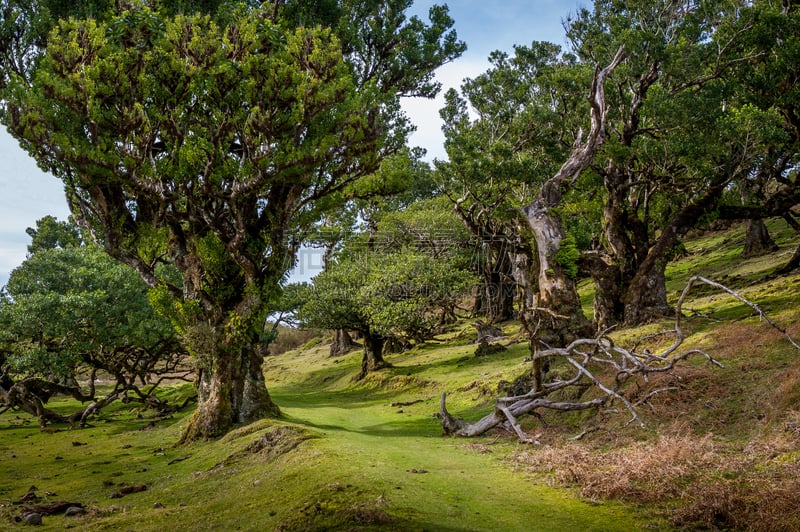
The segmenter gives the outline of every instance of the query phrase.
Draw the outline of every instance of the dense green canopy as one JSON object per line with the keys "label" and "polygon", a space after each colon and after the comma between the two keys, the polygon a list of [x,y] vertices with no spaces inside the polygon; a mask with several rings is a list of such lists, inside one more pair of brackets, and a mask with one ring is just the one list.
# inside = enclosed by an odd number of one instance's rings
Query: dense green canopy
{"label": "dense green canopy", "polygon": [[[24,31],[10,39],[22,47],[4,46],[12,58],[39,56],[37,45],[47,45],[46,53],[9,70],[2,102],[2,120],[41,166],[65,182],[70,207],[77,220],[110,255],[134,268],[152,289],[151,300],[171,320],[195,358],[200,377],[200,407],[186,439],[222,434],[231,424],[279,412],[264,387],[258,345],[264,320],[303,238],[322,215],[345,199],[344,190],[377,170],[384,158],[402,149],[409,126],[398,105],[401,94],[434,95],[433,69],[462,53],[445,8],[432,7],[430,25],[404,15],[409,0],[324,3],[276,2],[254,6],[238,3],[202,4],[210,13],[192,13],[195,3],[184,3],[175,9],[154,9],[138,3],[128,7],[109,7],[96,18],[60,20],[43,43]],[[18,15],[49,24],[43,4],[30,12],[15,3],[3,12],[5,23]]]}

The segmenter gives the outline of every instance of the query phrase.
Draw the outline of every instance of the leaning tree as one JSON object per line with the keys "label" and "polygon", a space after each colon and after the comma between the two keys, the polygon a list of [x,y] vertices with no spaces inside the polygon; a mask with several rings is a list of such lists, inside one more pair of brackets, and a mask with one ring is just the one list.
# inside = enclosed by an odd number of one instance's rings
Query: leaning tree
{"label": "leaning tree", "polygon": [[[225,6],[216,18],[198,15],[163,16],[143,6],[121,11],[106,22],[65,20],[50,34],[47,50],[28,79],[12,74],[4,102],[3,116],[10,130],[45,169],[64,181],[72,214],[110,255],[135,268],[151,288],[151,301],[170,319],[192,354],[198,374],[198,407],[183,436],[183,442],[223,434],[234,424],[280,413],[267,392],[261,368],[263,350],[258,348],[265,316],[282,280],[292,265],[303,234],[334,202],[338,191],[376,170],[382,158],[402,147],[408,128],[397,103],[399,95],[436,93],[432,70],[462,53],[445,8],[431,8],[431,25],[403,16],[409,0],[360,3],[358,17],[351,16],[348,1],[326,14],[343,42],[329,28],[299,26],[295,20],[320,21],[294,2],[263,3],[260,7]],[[362,35],[347,31],[347,23],[366,26],[373,33]]]}
{"label": "leaning tree", "polygon": [[491,68],[478,76],[464,81],[459,91],[451,90],[445,96],[445,107],[439,112],[444,120],[445,146],[450,160],[436,161],[438,181],[443,192],[452,202],[454,211],[481,243],[480,263],[482,278],[477,310],[491,322],[508,320],[514,316],[515,282],[524,287],[523,292],[532,292],[536,287],[529,284],[519,270],[531,268],[534,250],[528,232],[520,229],[520,225],[528,226],[520,211],[546,177],[554,173],[566,155],[579,126],[574,124],[571,111],[582,101],[583,87],[565,84],[571,62],[556,44],[534,41],[530,46],[515,46],[513,56],[497,51],[490,55]]}
{"label": "leaning tree", "polygon": [[[593,71],[563,53],[557,45],[535,42],[529,47],[517,46],[513,57],[497,52],[491,56],[492,68],[480,76],[463,84],[461,95],[452,90],[447,96],[447,106],[442,110],[450,162],[439,164],[441,178],[458,214],[478,237],[494,246],[495,263],[490,282],[501,286],[513,277],[526,293],[520,317],[540,342],[563,345],[577,337],[590,332],[579,301],[575,282],[577,249],[564,224],[566,199],[579,177],[591,164],[599,148],[605,140],[608,109],[605,99],[604,82],[626,57],[623,46],[595,62],[599,66]],[[588,105],[576,100],[588,91]]]}

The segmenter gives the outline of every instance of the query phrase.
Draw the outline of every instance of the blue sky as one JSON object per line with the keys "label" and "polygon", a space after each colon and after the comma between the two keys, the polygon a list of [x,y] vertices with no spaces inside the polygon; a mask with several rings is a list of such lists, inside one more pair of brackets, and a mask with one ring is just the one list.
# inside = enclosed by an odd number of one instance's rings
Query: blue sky
{"label": "blue sky", "polygon": [[[468,50],[460,59],[441,68],[437,76],[445,88],[458,87],[464,78],[476,76],[488,68],[488,54],[494,50],[512,51],[514,44],[528,44],[537,39],[564,45],[564,33],[561,21],[580,6],[588,3],[576,0],[452,0],[447,2],[460,39],[467,43]],[[64,220],[68,215],[61,182],[39,170],[36,165],[6,132],[3,128],[0,132],[0,287],[7,282],[10,271],[24,261],[29,238],[25,232],[26,228],[35,226],[35,221],[49,214]],[[447,157],[442,146],[443,139],[438,111],[442,106],[441,97],[433,101],[410,99],[404,102],[404,108],[418,129],[409,140],[411,144],[426,148],[430,159]],[[443,1],[419,0],[413,5],[412,12],[425,18],[429,7]],[[313,257],[300,257],[301,261],[308,260],[308,267],[312,269],[317,266]]]}

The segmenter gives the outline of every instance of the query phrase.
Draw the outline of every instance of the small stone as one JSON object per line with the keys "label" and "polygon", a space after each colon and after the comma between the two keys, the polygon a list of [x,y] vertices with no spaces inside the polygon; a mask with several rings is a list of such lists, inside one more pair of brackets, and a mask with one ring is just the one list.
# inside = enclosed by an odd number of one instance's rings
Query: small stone
{"label": "small stone", "polygon": [[29,525],[36,525],[34,526],[42,525],[42,514],[33,512],[24,515],[23,520],[24,524]]}
{"label": "small stone", "polygon": [[65,510],[64,515],[69,517],[70,516],[78,516],[83,515],[87,512],[86,511],[85,509],[79,506],[71,506]]}
{"label": "small stone", "polygon": [[157,502],[153,504],[153,508],[156,509],[158,509],[165,508],[165,507],[162,503],[158,502]]}

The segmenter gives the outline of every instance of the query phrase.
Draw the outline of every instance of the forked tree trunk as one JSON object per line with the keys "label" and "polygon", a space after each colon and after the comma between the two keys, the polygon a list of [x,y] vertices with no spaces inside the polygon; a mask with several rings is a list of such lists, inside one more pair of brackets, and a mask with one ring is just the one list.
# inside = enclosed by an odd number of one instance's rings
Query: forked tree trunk
{"label": "forked tree trunk", "polygon": [[635,325],[673,315],[673,309],[667,304],[665,273],[669,255],[689,229],[695,225],[698,219],[714,207],[729,180],[725,175],[721,175],[707,187],[705,194],[694,202],[682,208],[664,228],[643,262],[639,266],[635,276],[627,287],[624,297],[625,309],[625,317],[624,322],[628,325]]}

